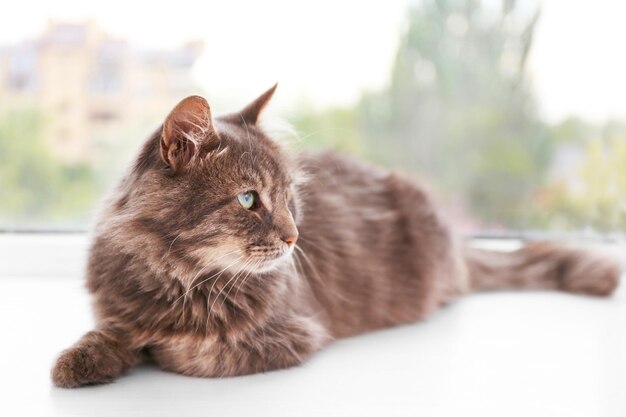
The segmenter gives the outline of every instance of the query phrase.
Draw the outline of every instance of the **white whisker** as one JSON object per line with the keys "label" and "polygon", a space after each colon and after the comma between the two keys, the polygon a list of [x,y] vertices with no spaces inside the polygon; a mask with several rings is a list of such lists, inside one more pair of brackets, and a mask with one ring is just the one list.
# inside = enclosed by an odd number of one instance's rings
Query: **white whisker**
{"label": "white whisker", "polygon": [[[242,258],[243,257],[238,257],[236,260],[227,266],[219,272],[203,280],[199,283],[195,285],[188,290],[182,295],[173,302],[176,303],[179,299],[184,297],[191,291],[209,280],[219,274],[221,274],[220,275],[230,267],[235,264],[239,262]],[[212,267],[214,265],[206,265],[197,273],[193,280],[190,280],[192,284],[202,272],[208,268]]]}
{"label": "white whisker", "polygon": [[[230,293],[235,286],[236,286],[237,282],[242,280],[243,276],[243,280],[253,272],[253,269],[248,269],[244,276],[244,274],[240,274],[237,280],[232,284],[230,288],[224,296],[222,302],[222,306],[223,306]],[[248,268],[252,263],[252,261],[249,261],[251,262],[247,264],[244,269]]]}
{"label": "white whisker", "polygon": [[[226,283],[220,290],[216,296],[212,304],[210,305],[209,310],[207,314],[209,316],[215,303],[216,303],[220,296],[226,288],[230,282],[234,280],[245,268],[251,261],[247,260],[243,265]],[[213,292],[211,291],[210,295]]]}

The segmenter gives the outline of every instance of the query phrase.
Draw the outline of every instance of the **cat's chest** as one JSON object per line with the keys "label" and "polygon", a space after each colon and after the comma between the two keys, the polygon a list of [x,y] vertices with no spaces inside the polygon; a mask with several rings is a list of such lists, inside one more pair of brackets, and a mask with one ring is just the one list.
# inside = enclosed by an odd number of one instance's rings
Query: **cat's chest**
{"label": "cat's chest", "polygon": [[[114,305],[118,308],[117,315],[128,323],[134,323],[138,329],[150,330],[160,333],[199,335],[220,335],[227,338],[237,334],[245,334],[263,325],[269,317],[280,313],[287,308],[286,286],[280,281],[268,279],[260,285],[244,285],[232,288],[219,282],[212,286],[207,284],[192,288],[188,288],[176,282],[170,282],[139,293],[126,294],[123,301],[117,297],[115,302],[106,302],[102,304]],[[229,282],[227,276],[223,282]]]}
{"label": "cat's chest", "polygon": [[152,359],[163,368],[188,375],[211,376],[219,366],[219,359],[222,343],[218,335],[212,334],[191,333],[187,332],[166,335],[162,335],[153,341],[149,349],[149,354]]}

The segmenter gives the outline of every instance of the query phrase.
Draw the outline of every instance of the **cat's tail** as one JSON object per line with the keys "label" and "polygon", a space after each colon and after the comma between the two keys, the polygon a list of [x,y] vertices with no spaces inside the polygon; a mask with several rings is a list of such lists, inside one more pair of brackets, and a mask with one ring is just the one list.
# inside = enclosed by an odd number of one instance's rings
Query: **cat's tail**
{"label": "cat's tail", "polygon": [[549,289],[600,296],[608,296],[617,288],[621,271],[620,265],[617,261],[587,250],[571,248],[550,242],[534,242],[512,252],[501,252],[470,248],[466,248],[466,260],[469,272],[470,287],[474,290],[521,289]]}

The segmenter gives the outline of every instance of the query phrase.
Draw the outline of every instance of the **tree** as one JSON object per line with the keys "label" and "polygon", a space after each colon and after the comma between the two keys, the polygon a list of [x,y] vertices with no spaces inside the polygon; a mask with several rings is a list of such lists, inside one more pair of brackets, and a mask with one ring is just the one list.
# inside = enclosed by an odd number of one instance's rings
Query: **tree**
{"label": "tree", "polygon": [[94,174],[91,168],[83,164],[67,166],[60,163],[52,156],[41,135],[43,120],[35,110],[25,111],[8,112],[0,121],[0,225],[11,228],[27,227],[76,225],[84,221],[88,211],[92,206],[99,191],[95,185]]}
{"label": "tree", "polygon": [[401,41],[392,71],[390,85],[387,90],[365,96],[359,106],[360,124],[368,146],[377,148],[377,154],[384,154],[387,163],[426,176],[450,194],[459,195],[466,201],[472,214],[485,224],[521,227],[529,225],[527,213],[534,190],[542,182],[552,155],[552,148],[546,127],[537,114],[525,73],[526,59],[532,44],[532,34],[539,15],[524,16],[516,7],[516,1],[503,1],[499,12],[481,5],[480,1],[466,0],[431,1],[421,2],[410,10],[407,30]]}
{"label": "tree", "polygon": [[548,185],[542,190],[541,207],[545,213],[551,213],[553,218],[552,224],[547,224],[548,227],[569,229],[574,227],[579,228],[583,226],[597,231],[608,232],[622,231],[626,230],[626,135],[622,129],[622,135],[605,137],[587,141],[583,159],[577,167],[577,176],[570,178],[568,182],[560,181]]}

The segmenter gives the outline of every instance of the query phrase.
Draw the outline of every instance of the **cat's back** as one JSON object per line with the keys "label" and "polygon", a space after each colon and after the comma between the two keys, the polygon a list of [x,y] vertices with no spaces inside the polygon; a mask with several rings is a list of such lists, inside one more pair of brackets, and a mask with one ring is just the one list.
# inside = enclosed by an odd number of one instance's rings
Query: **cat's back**
{"label": "cat's back", "polygon": [[379,220],[387,214],[385,210],[393,207],[392,188],[389,183],[395,181],[394,174],[382,168],[346,155],[327,151],[320,153],[304,153],[300,155],[299,166],[305,180],[299,188],[299,196],[303,206],[301,213],[302,217],[316,217],[320,210],[326,216],[333,215],[339,220],[345,215],[357,220],[365,221],[373,215]]}
{"label": "cat's back", "polygon": [[389,174],[389,171],[383,168],[348,155],[332,151],[324,151],[320,152],[303,152],[298,155],[299,166],[309,177],[313,176],[318,180],[331,182],[327,185],[340,185],[336,180],[338,175],[343,178],[342,186],[348,183],[352,183],[352,185],[379,180]]}
{"label": "cat's back", "polygon": [[345,226],[357,226],[361,223],[373,220],[380,224],[401,220],[405,210],[426,216],[431,224],[441,224],[438,214],[438,210],[425,189],[403,175],[346,155],[328,151],[320,153],[304,153],[300,155],[299,166],[305,180],[299,188],[302,207],[301,214],[306,226],[307,217],[316,219],[320,214],[333,223],[343,220],[348,222]]}
{"label": "cat's back", "polygon": [[412,181],[401,175],[346,156],[326,152],[319,154],[302,154],[300,165],[307,179],[298,192],[301,205],[298,211],[298,227],[301,233],[296,254],[317,296],[330,312],[335,334],[341,336],[362,332],[394,323],[413,321],[429,313],[439,302],[441,294],[438,289],[454,285],[456,261],[452,237],[438,210],[425,190]]}

